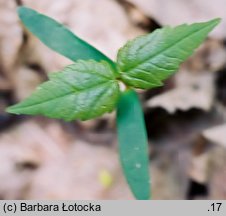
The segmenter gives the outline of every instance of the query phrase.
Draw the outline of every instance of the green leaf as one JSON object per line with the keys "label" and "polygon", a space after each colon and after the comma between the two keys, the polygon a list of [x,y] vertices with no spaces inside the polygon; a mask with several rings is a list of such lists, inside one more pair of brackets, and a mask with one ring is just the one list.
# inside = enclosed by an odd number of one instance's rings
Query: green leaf
{"label": "green leaf", "polygon": [[201,44],[208,34],[220,21],[220,19],[214,19],[208,22],[198,23],[189,25],[185,24],[175,27],[176,28],[167,27],[159,29],[148,35],[139,37],[129,42],[122,48],[120,50],[117,57],[117,63],[121,74],[121,78],[127,85],[142,89],[146,89],[162,85],[162,81],[164,80],[174,73],[178,69],[180,64],[190,56],[197,47]]}
{"label": "green leaf", "polygon": [[97,61],[104,60],[110,63],[115,68],[115,63],[102,53],[92,46],[73,34],[71,31],[64,26],[53,19],[37,12],[36,11],[26,7],[19,7],[18,12],[20,18],[23,23],[27,28],[27,29],[35,35],[46,45],[57,52],[67,57],[73,61],[80,59],[86,60],[93,59]]}
{"label": "green leaf", "polygon": [[28,98],[22,102],[7,109],[7,112],[18,114],[41,115],[53,118],[59,118],[68,121],[76,119],[86,120],[97,117],[107,112],[111,112],[114,108],[118,99],[119,91],[118,83],[110,66],[107,62],[85,61],[81,60],[67,67],[61,72],[52,73],[50,76],[50,80],[40,85],[34,93]]}
{"label": "green leaf", "polygon": [[150,186],[149,171],[148,148],[146,130],[144,122],[143,113],[139,99],[135,91],[129,90],[121,94],[118,104],[117,109],[117,130],[118,134],[119,146],[120,159],[125,176],[130,187],[133,193],[136,198],[141,200],[150,199]]}

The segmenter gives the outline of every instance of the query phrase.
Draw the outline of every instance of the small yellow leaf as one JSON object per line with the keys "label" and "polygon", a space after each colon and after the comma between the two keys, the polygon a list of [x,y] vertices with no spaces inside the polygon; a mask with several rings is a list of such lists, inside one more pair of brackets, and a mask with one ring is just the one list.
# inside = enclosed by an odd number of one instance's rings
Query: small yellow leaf
{"label": "small yellow leaf", "polygon": [[102,186],[106,188],[107,188],[111,187],[113,182],[113,178],[111,174],[108,170],[103,169],[103,171],[102,169],[99,173],[99,180]]}

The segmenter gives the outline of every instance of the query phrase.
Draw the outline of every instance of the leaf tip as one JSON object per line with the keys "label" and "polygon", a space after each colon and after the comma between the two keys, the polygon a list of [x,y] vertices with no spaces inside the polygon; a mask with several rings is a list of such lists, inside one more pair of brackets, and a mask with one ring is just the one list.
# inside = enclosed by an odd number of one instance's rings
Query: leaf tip
{"label": "leaf tip", "polygon": [[28,7],[22,6],[21,6],[17,8],[17,13],[21,20],[24,16],[29,16],[35,13],[36,11]]}
{"label": "leaf tip", "polygon": [[27,7],[23,6],[19,6],[17,9],[17,11],[18,15],[19,15],[25,11],[26,11]]}
{"label": "leaf tip", "polygon": [[15,115],[23,114],[27,114],[22,112],[24,111],[22,110],[21,110],[20,106],[22,102],[14,105],[12,105],[10,106],[5,109],[5,112],[12,114],[17,114]]}
{"label": "leaf tip", "polygon": [[215,18],[209,21],[214,24],[215,27],[217,25],[221,22],[222,18],[218,17],[216,18]]}
{"label": "leaf tip", "polygon": [[15,114],[19,114],[19,113],[15,111],[14,106],[10,106],[8,107],[7,107],[5,111],[8,113]]}

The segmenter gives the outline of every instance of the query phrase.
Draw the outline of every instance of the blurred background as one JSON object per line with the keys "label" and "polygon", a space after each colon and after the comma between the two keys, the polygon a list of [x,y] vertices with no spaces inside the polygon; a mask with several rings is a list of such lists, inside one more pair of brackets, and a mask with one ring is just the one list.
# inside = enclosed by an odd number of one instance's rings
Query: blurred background
{"label": "blurred background", "polygon": [[24,28],[17,17],[16,8],[20,5],[25,5],[54,18],[67,26],[80,37],[89,42],[115,60],[117,51],[126,41],[139,35],[148,33],[165,25],[176,25],[187,22],[189,23],[208,20],[217,17],[221,17],[222,21],[205,42],[180,68],[179,72],[165,82],[165,86],[151,90],[140,92],[140,97],[143,105],[149,140],[150,152],[150,169],[152,185],[152,199],[226,199],[226,41],[226,0],[99,0],[41,0],[37,1],[27,0],[0,0],[0,199],[134,199],[124,179],[118,160],[117,143],[115,124],[115,113],[109,114],[97,119],[83,122],[77,121],[66,123],[62,121],[40,117],[8,115],[4,110],[8,106],[22,100],[31,94],[36,86],[47,79],[47,74],[61,69],[72,62],[48,49]]}

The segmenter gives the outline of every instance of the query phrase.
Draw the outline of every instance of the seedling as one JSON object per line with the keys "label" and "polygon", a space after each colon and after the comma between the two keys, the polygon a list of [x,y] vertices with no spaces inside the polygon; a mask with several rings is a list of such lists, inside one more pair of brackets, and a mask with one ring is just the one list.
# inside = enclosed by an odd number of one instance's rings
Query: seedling
{"label": "seedling", "polygon": [[[19,16],[24,25],[45,44],[57,52],[71,59],[74,63],[66,67],[60,72],[50,73],[49,80],[40,85],[32,95],[18,104],[7,108],[7,112],[17,114],[42,115],[52,118],[62,119],[66,121],[93,119],[116,109],[120,160],[124,174],[130,187],[132,192],[137,199],[151,199],[150,185],[148,151],[147,136],[144,122],[143,113],[139,99],[134,89],[149,89],[164,85],[162,82],[177,71],[181,63],[187,59],[193,52],[204,40],[208,34],[220,21],[220,19],[214,19],[207,22],[195,23],[190,25],[184,24],[173,28],[168,26],[154,31],[153,33],[138,37],[128,42],[118,51],[117,60],[114,62],[102,53],[76,36],[65,27],[54,20],[31,9],[24,7],[19,7],[18,12]],[[122,91],[119,86],[120,82],[126,86],[126,90]]]}

